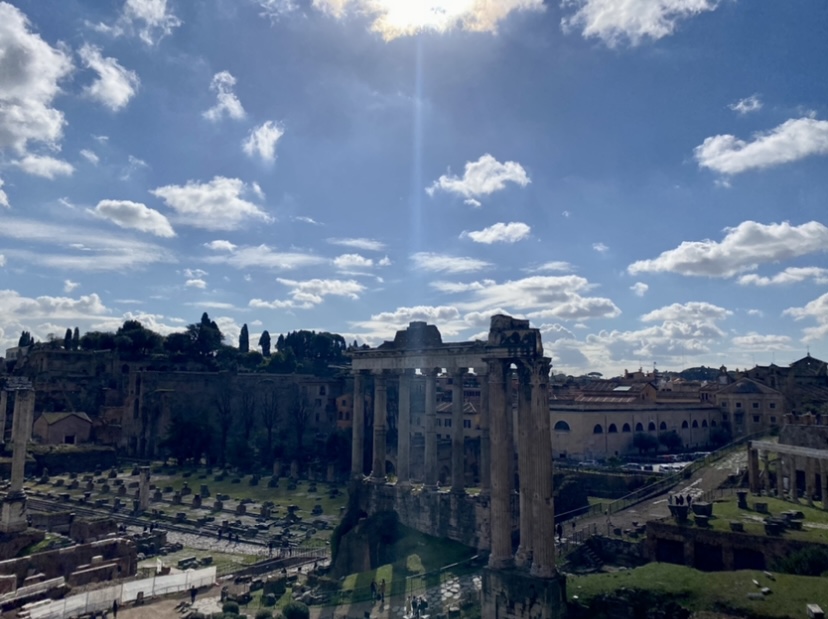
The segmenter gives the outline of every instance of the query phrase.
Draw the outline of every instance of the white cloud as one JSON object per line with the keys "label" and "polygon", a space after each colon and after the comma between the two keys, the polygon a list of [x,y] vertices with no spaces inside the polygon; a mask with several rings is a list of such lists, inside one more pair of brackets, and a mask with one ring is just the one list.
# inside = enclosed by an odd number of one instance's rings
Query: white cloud
{"label": "white cloud", "polygon": [[72,279],[65,279],[64,282],[64,292],[68,294],[72,292],[81,285],[80,284],[71,280]]}
{"label": "white cloud", "polygon": [[265,301],[260,299],[252,299],[249,304],[251,307],[276,309],[295,308],[306,309],[322,303],[325,296],[336,296],[349,298],[354,300],[358,299],[360,294],[365,290],[365,286],[354,280],[322,279],[315,279],[300,281],[277,278],[279,283],[290,288],[288,293],[292,299],[286,300]]}
{"label": "white cloud", "polygon": [[215,74],[211,80],[210,89],[216,93],[217,99],[216,105],[203,113],[204,117],[213,122],[218,122],[226,115],[231,118],[237,120],[245,118],[245,111],[240,101],[233,91],[236,81],[235,77],[227,71],[222,71]]}
{"label": "white cloud", "polygon": [[66,161],[60,160],[49,156],[27,155],[15,163],[15,164],[25,172],[29,174],[47,178],[51,180],[58,176],[71,176],[74,171],[74,167]]}
{"label": "white cloud", "polygon": [[361,238],[330,238],[326,241],[331,244],[358,249],[365,251],[383,251],[386,247],[385,243],[373,239]]}
{"label": "white cloud", "polygon": [[684,242],[678,247],[664,252],[656,259],[636,261],[628,267],[628,272],[632,274],[651,272],[672,272],[690,276],[728,277],[757,268],[760,264],[784,260],[812,253],[825,251],[828,246],[828,228],[815,220],[795,227],[787,222],[764,225],[753,221],[746,221],[733,228],[725,228],[726,235],[721,243],[711,240]]}
{"label": "white cloud", "polygon": [[0,149],[11,148],[21,155],[25,153],[30,141],[41,142],[54,148],[60,142],[65,122],[63,113],[51,106],[53,100],[60,91],[59,82],[70,73],[73,67],[70,56],[60,48],[53,48],[37,34],[30,31],[30,24],[27,18],[19,9],[5,2],[0,2],[0,62],[2,66],[2,87],[0,91]]}
{"label": "white cloud", "polygon": [[543,264],[532,270],[536,272],[552,271],[565,272],[569,272],[573,270],[573,266],[569,262],[563,261],[551,261]]}
{"label": "white cloud", "polygon": [[150,167],[145,161],[132,155],[128,155],[128,164],[123,169],[120,176],[120,179],[125,181],[130,179],[134,173],[142,169]]}
{"label": "white cloud", "polygon": [[804,336],[803,341],[807,342],[812,341],[820,340],[828,336],[828,292],[809,302],[804,307],[792,307],[783,311],[783,316],[789,316],[798,321],[805,319],[813,319],[817,322],[817,326],[804,329]]}
{"label": "white cloud", "polygon": [[243,194],[250,190],[250,186],[238,179],[217,176],[205,184],[190,180],[184,186],[170,185],[154,189],[150,193],[163,199],[168,206],[176,211],[180,217],[180,223],[199,228],[210,230],[234,230],[240,228],[247,219],[255,219],[270,223],[274,219],[255,204],[242,198]]}
{"label": "white cloud", "polygon": [[641,282],[637,282],[630,287],[636,296],[643,297],[646,293],[650,287],[645,283]]}
{"label": "white cloud", "polygon": [[317,221],[310,217],[304,216],[295,216],[291,218],[294,221],[305,223],[312,225],[323,225]]}
{"label": "white cloud", "polygon": [[463,232],[460,236],[461,239],[467,237],[477,243],[487,244],[500,243],[515,243],[528,237],[531,232],[531,228],[527,224],[519,222],[511,222],[507,224],[499,222],[489,227],[479,231]]}
{"label": "white cloud", "polygon": [[294,11],[297,7],[293,0],[255,0],[261,10],[260,15],[268,18],[272,21],[276,21],[283,16]]}
{"label": "white cloud", "polygon": [[807,117],[796,119],[790,119],[768,132],[755,134],[753,141],[748,142],[729,134],[719,135],[706,138],[703,143],[694,149],[694,155],[700,167],[704,167],[723,174],[737,174],[753,169],[761,169],[792,162],[811,156],[828,154],[828,122]]}
{"label": "white cloud", "polygon": [[562,0],[563,7],[577,7],[575,13],[562,19],[562,25],[565,31],[572,29],[580,29],[583,37],[588,38],[597,37],[610,47],[614,46],[626,40],[632,45],[637,45],[647,38],[657,40],[673,33],[679,21],[716,9],[719,0]]}
{"label": "white cloud", "polygon": [[735,348],[748,351],[763,352],[774,350],[790,350],[791,337],[783,335],[760,334],[755,332],[751,332],[743,336],[736,336],[731,339],[732,343]]}
{"label": "white cloud", "polygon": [[732,311],[726,309],[707,302],[690,302],[682,304],[678,302],[652,311],[640,317],[642,322],[672,321],[689,322],[720,321],[732,315]]}
{"label": "white cloud", "polygon": [[243,143],[243,150],[250,158],[258,156],[264,161],[270,163],[274,162],[276,158],[276,146],[278,141],[284,134],[284,128],[280,125],[271,121],[266,122],[252,130],[247,138]]}
{"label": "white cloud", "polygon": [[184,276],[191,279],[198,279],[202,278],[208,274],[208,272],[201,269],[196,268],[196,269],[185,268],[183,271]]}
{"label": "white cloud", "polygon": [[127,200],[101,200],[92,212],[96,215],[112,222],[122,228],[131,229],[147,232],[160,237],[170,238],[176,235],[168,219],[161,213],[142,204]]}
{"label": "white cloud", "polygon": [[473,198],[466,198],[468,199],[464,200],[464,204],[471,206],[475,208],[479,208],[482,207],[482,203],[479,201]]}
{"label": "white cloud", "polygon": [[185,287],[190,288],[205,289],[207,285],[206,281],[202,279],[188,279],[185,283]]}
{"label": "white cloud", "polygon": [[439,281],[431,282],[430,286],[441,292],[452,294],[478,290],[482,290],[487,286],[492,286],[496,284],[495,280],[484,280],[481,282],[471,282],[467,283],[457,282]]}
{"label": "white cloud", "polygon": [[754,94],[746,98],[743,98],[727,107],[741,115],[745,115],[759,110],[762,108],[763,104],[758,95]]}
{"label": "white cloud", "polygon": [[443,175],[425,190],[431,197],[438,190],[454,193],[468,199],[481,197],[504,189],[509,181],[525,188],[531,181],[524,168],[518,163],[513,161],[499,162],[491,154],[484,154],[478,161],[466,163],[463,178],[451,174]]}
{"label": "white cloud", "polygon": [[237,246],[229,241],[225,240],[215,240],[204,244],[206,248],[216,251],[233,251]]}
{"label": "white cloud", "polygon": [[583,297],[579,295],[570,295],[569,299],[555,304],[552,308],[530,313],[527,316],[532,319],[544,319],[555,318],[565,320],[583,320],[595,318],[614,318],[620,315],[621,311],[610,299],[601,297]]}
{"label": "white cloud", "polygon": [[7,195],[2,189],[4,183],[3,179],[0,178],[0,206],[7,208],[11,207],[10,206]]}
{"label": "white cloud", "polygon": [[377,264],[381,267],[386,267],[391,265],[392,263],[391,259],[386,255],[382,259],[381,258]]}
{"label": "white cloud", "polygon": [[434,272],[459,273],[479,271],[493,266],[488,262],[468,257],[460,257],[437,253],[429,252],[419,252],[412,255],[411,258],[416,268],[423,270]]}
{"label": "white cloud", "polygon": [[265,244],[254,247],[245,247],[239,248],[226,255],[210,256],[204,259],[207,263],[218,264],[227,264],[239,269],[258,268],[286,271],[311,266],[315,266],[328,263],[326,259],[313,254],[296,252],[283,252],[275,251]]}
{"label": "white cloud", "polygon": [[86,149],[82,149],[79,154],[84,157],[88,161],[94,165],[98,165],[100,160],[96,153],[90,150]]}
{"label": "white cloud", "polygon": [[605,253],[609,251],[609,247],[603,243],[601,242],[597,242],[592,244],[592,249],[600,253]]}
{"label": "white cloud", "polygon": [[738,283],[744,285],[755,285],[759,286],[780,285],[803,282],[812,279],[816,283],[821,285],[828,283],[828,269],[817,267],[790,267],[770,277],[766,277],[755,274],[742,275],[738,280]]}
{"label": "white cloud", "polygon": [[167,0],[126,0],[121,14],[115,23],[111,25],[102,23],[96,24],[88,24],[95,30],[117,37],[136,34],[146,45],[154,45],[166,36],[170,35],[174,29],[181,25],[181,20],[168,10]]}
{"label": "white cloud", "polygon": [[[528,11],[539,12],[544,10],[543,0],[499,0],[495,2],[484,0],[472,0],[432,2],[412,2],[408,0],[312,0],[314,7],[340,19],[350,15],[369,15],[372,21],[371,29],[379,34],[387,41],[398,37],[409,36],[425,31],[444,33],[456,29],[478,32],[496,32],[498,24],[514,12]],[[286,1],[274,0],[278,7]],[[268,0],[267,5],[274,1]]]}
{"label": "white cloud", "polygon": [[343,254],[334,259],[334,264],[338,270],[347,270],[371,268],[374,264],[373,260],[362,256],[359,254]]}
{"label": "white cloud", "polygon": [[567,210],[565,210],[561,213],[563,217],[568,218],[571,216],[571,212]]}
{"label": "white cloud", "polygon": [[5,266],[6,262],[6,259],[4,255],[2,254],[0,254],[0,267],[1,267]]}
{"label": "white cloud", "polygon": [[747,309],[747,314],[751,316],[760,317],[764,316],[764,314],[762,310],[756,309]]}
{"label": "white cloud", "polygon": [[101,103],[113,111],[118,111],[127,105],[130,99],[136,94],[140,81],[136,73],[121,66],[115,58],[103,57],[99,48],[89,44],[84,44],[78,52],[86,67],[96,72],[99,76],[92,84],[84,88],[84,93],[91,98]]}

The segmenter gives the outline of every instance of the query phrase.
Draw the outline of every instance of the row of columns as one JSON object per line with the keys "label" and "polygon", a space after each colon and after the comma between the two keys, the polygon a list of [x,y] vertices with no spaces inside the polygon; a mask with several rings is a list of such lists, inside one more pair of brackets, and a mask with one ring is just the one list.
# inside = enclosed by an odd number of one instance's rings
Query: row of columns
{"label": "row of columns", "polygon": [[[465,492],[464,380],[468,368],[457,368],[452,370],[452,430],[451,489],[459,493]],[[373,448],[370,478],[377,481],[385,480],[386,441],[387,433],[387,389],[388,371],[374,371],[373,376]],[[411,386],[415,370],[404,370],[399,373],[399,404],[397,470],[398,483],[404,486],[411,484]],[[422,370],[425,383],[425,424],[424,483],[426,487],[436,488],[438,481],[438,463],[436,422],[437,392],[436,387],[437,369]],[[354,378],[352,476],[362,478],[363,466],[365,415],[365,375],[356,371]],[[486,400],[487,384],[481,385],[481,491],[489,492],[489,435]]]}
{"label": "row of columns", "polygon": [[[779,453],[775,461],[776,485],[777,496],[784,497],[784,477],[786,469],[789,479],[789,491],[791,498],[794,502],[799,502],[796,479],[797,459],[804,460],[805,486],[805,496],[809,505],[813,505],[813,499],[817,489],[817,473],[819,477],[821,487],[822,507],[828,511],[828,458],[818,458]],[[761,458],[764,471],[763,479],[760,483],[760,460],[759,449],[751,447],[748,451],[748,471],[749,485],[751,492],[758,494],[762,488],[768,493],[771,489],[770,477],[771,467],[768,450],[762,450]]]}

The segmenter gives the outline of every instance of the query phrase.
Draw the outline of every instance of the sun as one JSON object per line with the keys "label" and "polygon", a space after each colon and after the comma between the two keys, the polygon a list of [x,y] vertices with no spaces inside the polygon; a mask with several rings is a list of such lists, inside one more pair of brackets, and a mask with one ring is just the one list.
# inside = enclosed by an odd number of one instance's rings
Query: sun
{"label": "sun", "polygon": [[432,31],[443,33],[455,27],[474,11],[475,0],[433,0],[429,1],[403,0],[374,0],[371,4],[378,16],[372,27],[387,39],[414,34],[423,31]]}

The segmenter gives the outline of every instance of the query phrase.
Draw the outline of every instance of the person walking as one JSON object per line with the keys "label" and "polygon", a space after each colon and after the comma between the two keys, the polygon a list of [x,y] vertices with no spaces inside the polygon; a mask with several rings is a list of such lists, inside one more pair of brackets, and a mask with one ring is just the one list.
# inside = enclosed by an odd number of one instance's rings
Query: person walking
{"label": "person walking", "polygon": [[191,604],[194,604],[197,594],[197,589],[194,585],[190,590]]}
{"label": "person walking", "polygon": [[377,583],[372,579],[370,586],[372,601],[376,601],[377,593]]}
{"label": "person walking", "polygon": [[385,579],[382,579],[380,586],[380,595],[381,603],[384,603],[384,599],[386,583]]}
{"label": "person walking", "polygon": [[114,619],[117,619],[117,617],[119,606],[117,599],[113,600],[112,607],[112,611]]}

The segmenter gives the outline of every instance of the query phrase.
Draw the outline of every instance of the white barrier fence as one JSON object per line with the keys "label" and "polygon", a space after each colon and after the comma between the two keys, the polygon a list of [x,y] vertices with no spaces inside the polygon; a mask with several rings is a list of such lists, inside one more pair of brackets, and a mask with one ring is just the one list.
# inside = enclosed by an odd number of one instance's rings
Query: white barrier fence
{"label": "white barrier fence", "polygon": [[29,608],[23,608],[31,619],[66,619],[88,613],[104,611],[112,608],[113,601],[117,600],[120,605],[134,601],[140,598],[146,600],[154,597],[212,585],[216,580],[216,567],[209,567],[195,571],[191,571],[129,582],[72,596],[43,605],[39,603]]}

